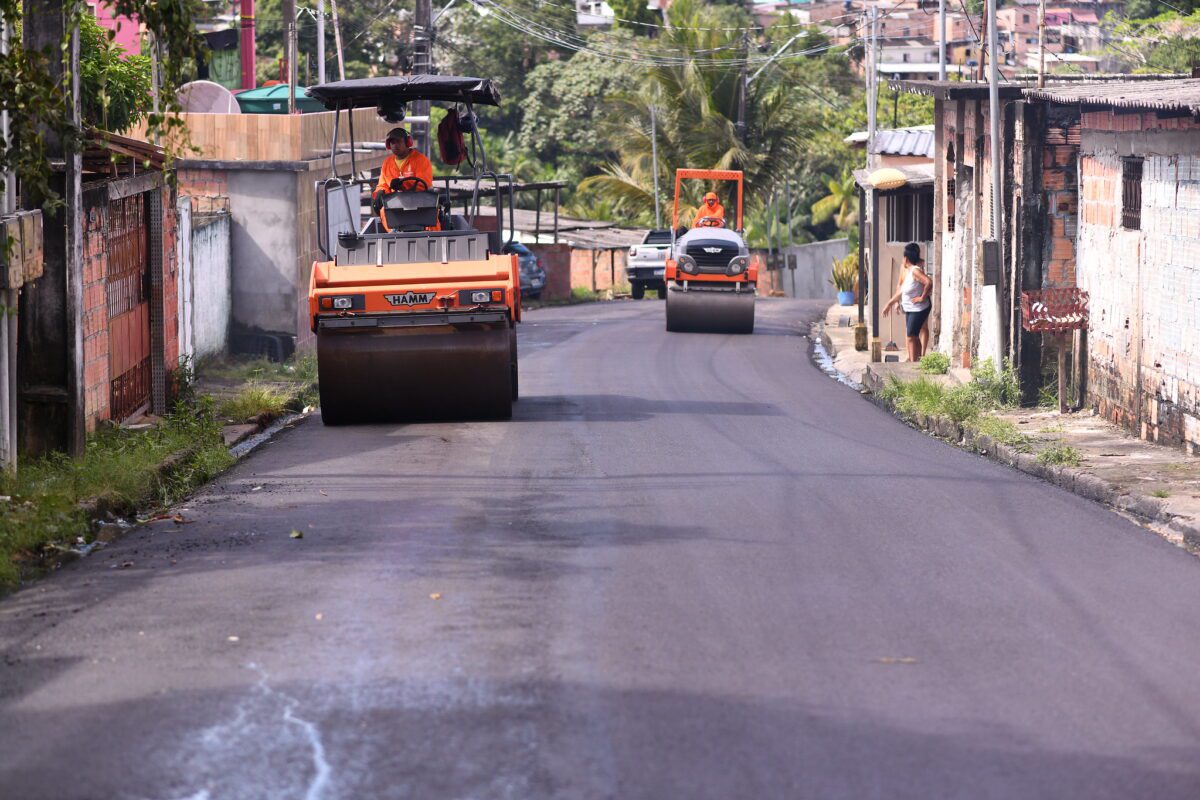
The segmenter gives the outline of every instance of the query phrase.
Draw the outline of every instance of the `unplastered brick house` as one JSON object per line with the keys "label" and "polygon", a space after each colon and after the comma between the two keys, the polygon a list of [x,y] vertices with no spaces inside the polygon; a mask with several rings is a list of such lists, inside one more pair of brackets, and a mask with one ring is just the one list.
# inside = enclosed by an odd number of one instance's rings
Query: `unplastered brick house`
{"label": "unplastered brick house", "polygon": [[[1008,359],[1019,368],[1025,402],[1034,402],[1057,352],[1054,342],[1022,329],[1020,303],[1022,291],[1076,287],[1090,293],[1088,329],[1066,343],[1073,356],[1072,379],[1082,403],[1145,438],[1197,452],[1200,445],[1200,79],[1120,78],[1105,80],[1063,80],[1041,89],[1014,81],[1001,85],[1000,154],[1003,191],[999,230],[992,225],[992,189],[987,87],[983,82],[896,81],[896,88],[934,96],[936,131],[934,252],[940,272],[935,298],[934,346],[965,367],[985,357]],[[984,240],[998,241],[999,264],[985,270]]]}

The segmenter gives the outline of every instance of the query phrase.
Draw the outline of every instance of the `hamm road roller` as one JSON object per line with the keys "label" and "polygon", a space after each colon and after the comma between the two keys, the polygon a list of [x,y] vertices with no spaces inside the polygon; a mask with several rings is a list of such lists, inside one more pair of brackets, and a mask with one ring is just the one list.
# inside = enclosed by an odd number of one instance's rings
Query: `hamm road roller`
{"label": "hamm road roller", "polygon": [[[313,264],[309,293],[310,324],[316,336],[321,410],[324,424],[509,418],[518,392],[516,325],[521,315],[518,256],[502,252],[512,237],[512,177],[489,171],[475,119],[476,105],[499,105],[499,93],[490,80],[440,75],[413,75],[339,81],[308,88],[308,93],[334,112],[330,178],[317,183],[318,246],[326,259]],[[416,100],[446,105],[450,122],[439,127],[438,140],[443,161],[470,164],[469,177],[444,178],[445,186],[430,185],[431,163],[422,156],[389,155],[383,174],[396,173],[389,183],[370,181],[356,168],[353,109],[374,107],[388,123],[403,124],[406,107]],[[341,111],[349,116],[349,175],[338,175]],[[495,223],[476,229],[481,197],[495,195]],[[406,129],[396,139],[399,152],[416,152]],[[453,214],[452,193],[464,199],[463,214]],[[363,194],[370,194],[372,214],[363,213]],[[510,220],[507,241],[504,236],[505,199]]]}
{"label": "hamm road roller", "polygon": [[[666,264],[665,279],[667,285],[666,330],[674,332],[753,333],[757,271],[742,236],[743,178],[741,171],[721,170],[680,169],[676,172],[672,248]],[[681,187],[684,180],[734,183],[736,192],[736,217],[731,226],[720,203],[702,202],[691,229],[681,228],[679,221]]]}

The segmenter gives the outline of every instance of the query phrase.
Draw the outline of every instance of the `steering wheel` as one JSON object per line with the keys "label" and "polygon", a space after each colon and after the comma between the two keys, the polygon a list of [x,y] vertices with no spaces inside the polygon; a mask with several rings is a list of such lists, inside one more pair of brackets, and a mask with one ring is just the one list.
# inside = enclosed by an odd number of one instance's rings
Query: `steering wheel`
{"label": "steering wheel", "polygon": [[724,221],[718,217],[704,217],[699,220],[697,227],[724,227]]}
{"label": "steering wheel", "polygon": [[[390,183],[391,192],[404,191],[424,191],[429,189],[429,186],[424,179],[416,176],[396,177]],[[411,183],[413,188],[408,188]]]}

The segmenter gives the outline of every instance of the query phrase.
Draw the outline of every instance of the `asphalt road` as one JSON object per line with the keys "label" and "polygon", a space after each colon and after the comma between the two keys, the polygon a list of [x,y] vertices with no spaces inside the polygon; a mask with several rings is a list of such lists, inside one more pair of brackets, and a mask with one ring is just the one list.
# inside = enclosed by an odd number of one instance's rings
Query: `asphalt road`
{"label": "asphalt road", "polygon": [[265,446],[183,507],[190,524],[156,523],[0,603],[0,795],[6,798],[311,798],[1200,798],[1200,561],[1097,505],[909,430],[814,367],[802,331],[818,305],[760,300],[758,334],[748,337],[664,333],[661,304],[650,300],[535,311],[521,330],[523,399],[512,422],[329,428],[312,418]]}

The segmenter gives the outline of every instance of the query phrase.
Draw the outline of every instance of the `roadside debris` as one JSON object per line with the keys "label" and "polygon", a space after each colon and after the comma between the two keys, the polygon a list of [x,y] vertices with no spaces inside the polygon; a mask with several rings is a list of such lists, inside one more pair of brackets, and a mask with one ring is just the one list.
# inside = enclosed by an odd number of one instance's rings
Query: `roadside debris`
{"label": "roadside debris", "polygon": [[304,535],[303,531],[297,529],[293,529],[289,534],[290,538],[295,539],[301,539]]}
{"label": "roadside debris", "polygon": [[438,592],[433,592],[429,596],[431,600],[439,600],[442,598],[442,594]]}

